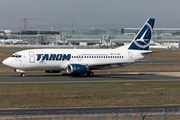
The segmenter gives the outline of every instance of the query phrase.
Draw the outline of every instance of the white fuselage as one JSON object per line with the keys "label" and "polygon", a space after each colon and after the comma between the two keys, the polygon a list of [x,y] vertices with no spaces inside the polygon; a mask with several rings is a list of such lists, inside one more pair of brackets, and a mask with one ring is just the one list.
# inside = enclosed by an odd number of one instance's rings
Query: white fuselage
{"label": "white fuselage", "polygon": [[[140,53],[143,51],[134,50],[130,50],[112,49],[29,49],[31,50],[26,50],[20,51],[12,55],[16,56],[20,55],[20,57],[10,57],[3,61],[3,64],[15,69],[26,70],[61,70],[66,69],[67,65],[70,64],[80,64],[88,66],[91,65],[103,65],[95,68],[99,69],[117,67],[122,67],[122,65],[128,65],[140,60],[145,59],[151,56],[144,56]],[[64,57],[65,54],[65,59]]]}

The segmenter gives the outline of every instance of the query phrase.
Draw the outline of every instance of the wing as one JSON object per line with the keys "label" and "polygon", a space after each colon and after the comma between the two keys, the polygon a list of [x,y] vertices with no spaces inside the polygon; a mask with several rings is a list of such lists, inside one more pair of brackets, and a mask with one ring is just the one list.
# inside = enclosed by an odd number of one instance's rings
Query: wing
{"label": "wing", "polygon": [[109,63],[99,63],[91,64],[87,64],[88,68],[92,70],[93,70],[96,69],[94,70],[99,69],[108,69],[116,67],[121,67],[126,66],[130,64],[134,63],[134,61],[130,62],[117,62],[111,63],[113,62]]}

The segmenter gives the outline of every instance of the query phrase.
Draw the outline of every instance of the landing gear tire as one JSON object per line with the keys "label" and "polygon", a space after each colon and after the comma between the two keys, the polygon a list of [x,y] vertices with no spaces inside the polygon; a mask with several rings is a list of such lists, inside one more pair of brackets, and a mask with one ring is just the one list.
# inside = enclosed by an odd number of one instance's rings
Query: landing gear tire
{"label": "landing gear tire", "polygon": [[89,77],[93,77],[94,75],[94,73],[92,72],[88,72],[87,75]]}
{"label": "landing gear tire", "polygon": [[25,77],[27,75],[25,73],[21,73],[21,77]]}

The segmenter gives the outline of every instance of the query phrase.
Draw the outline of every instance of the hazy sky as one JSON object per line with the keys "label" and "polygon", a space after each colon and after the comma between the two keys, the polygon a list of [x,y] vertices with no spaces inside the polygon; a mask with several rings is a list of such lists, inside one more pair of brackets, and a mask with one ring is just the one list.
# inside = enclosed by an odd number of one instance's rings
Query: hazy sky
{"label": "hazy sky", "polygon": [[38,21],[30,20],[26,23],[29,25],[41,25],[57,23],[60,24],[72,24],[75,18],[77,18],[76,24],[81,25],[104,24],[110,23],[121,24],[126,24],[140,22],[144,23],[148,18],[152,17],[156,19],[156,24],[174,22],[180,21],[180,0],[0,0],[0,28],[21,27],[23,28],[24,22],[18,18],[35,18],[46,19],[46,21]]}

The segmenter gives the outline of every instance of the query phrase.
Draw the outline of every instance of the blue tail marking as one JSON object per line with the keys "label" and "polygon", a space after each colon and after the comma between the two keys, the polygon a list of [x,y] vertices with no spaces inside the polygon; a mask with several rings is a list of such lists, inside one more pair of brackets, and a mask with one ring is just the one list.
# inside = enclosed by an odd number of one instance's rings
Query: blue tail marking
{"label": "blue tail marking", "polygon": [[147,50],[149,49],[150,41],[154,25],[155,19],[153,18],[149,18],[138,33],[133,40],[130,45],[128,49],[139,50]]}

